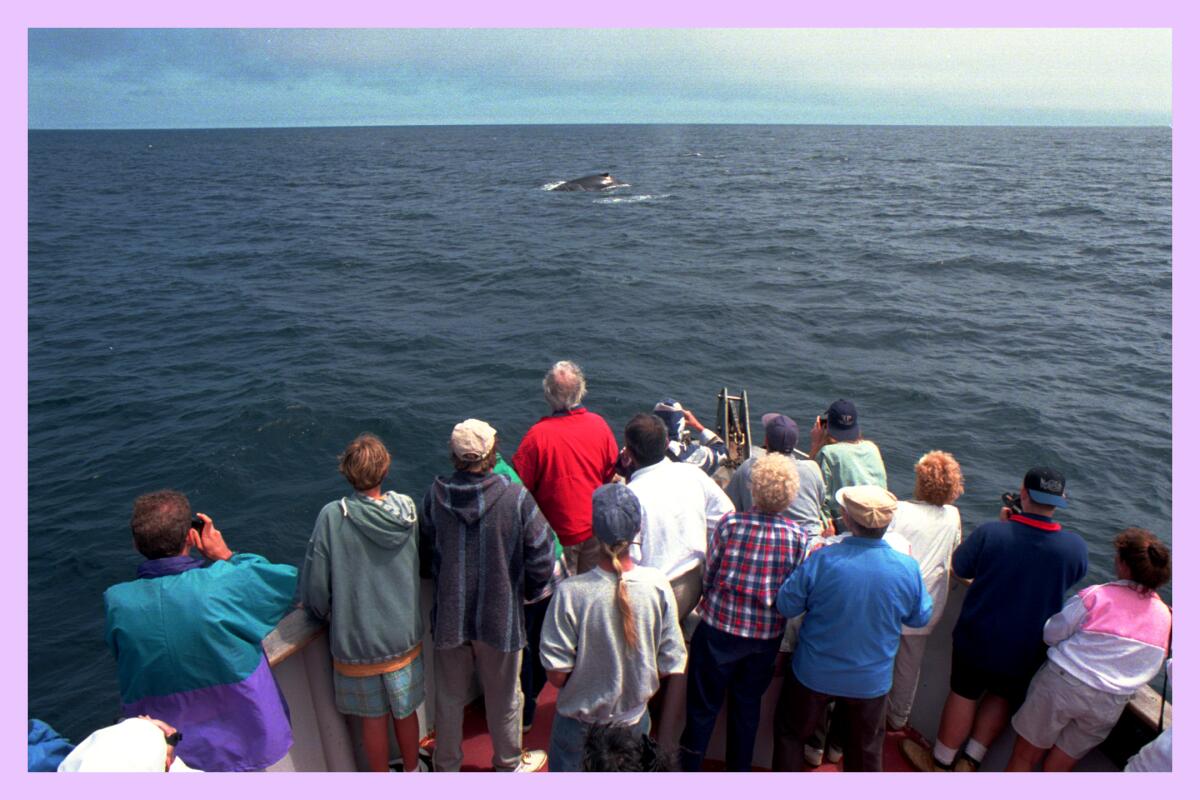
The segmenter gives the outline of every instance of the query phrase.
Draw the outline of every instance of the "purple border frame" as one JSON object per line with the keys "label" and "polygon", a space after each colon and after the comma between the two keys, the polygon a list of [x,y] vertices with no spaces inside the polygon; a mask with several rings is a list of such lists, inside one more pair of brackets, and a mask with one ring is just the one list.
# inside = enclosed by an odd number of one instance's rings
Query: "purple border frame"
{"label": "purple border frame", "polygon": [[[134,0],[117,0],[104,4],[51,0],[27,10],[6,9],[2,51],[7,75],[2,94],[9,122],[4,128],[4,160],[9,166],[3,193],[5,245],[13,265],[4,271],[1,301],[5,377],[2,403],[5,446],[0,469],[14,491],[6,510],[27,528],[27,30],[31,27],[146,27],[169,26],[254,27],[1134,27],[1173,28],[1173,230],[1175,263],[1187,263],[1195,250],[1197,217],[1194,88],[1183,76],[1198,75],[1196,25],[1181,1],[1144,0],[1140,2],[1012,0],[996,7],[944,0],[869,0],[808,9],[782,0],[694,3],[679,0],[609,0],[602,5],[572,8],[559,0],[511,0],[501,3],[459,0],[406,9],[380,0],[307,7],[280,0],[253,3],[216,0],[193,6]],[[968,792],[975,798],[1008,798],[1020,792],[1114,796],[1182,796],[1199,774],[1187,755],[1198,738],[1192,725],[1197,659],[1188,627],[1176,633],[1175,714],[1185,720],[1175,735],[1175,773],[1168,775],[1117,776],[1086,774],[955,778],[897,774],[828,776],[814,773],[798,779],[790,775],[553,775],[507,779],[475,774],[414,777],[330,774],[210,775],[189,778],[104,775],[61,777],[28,774],[19,759],[18,736],[24,734],[27,715],[27,537],[18,537],[4,567],[2,596],[14,610],[11,637],[17,658],[0,667],[4,680],[2,765],[5,784],[22,796],[45,798],[123,797],[140,792],[169,792],[172,797],[207,797],[218,791],[240,796],[276,791],[303,798],[324,798],[349,788],[402,794],[408,788],[458,798],[477,792],[518,800],[536,792],[568,792],[577,797],[609,797],[621,791],[718,794],[740,791],[831,792],[855,800],[898,791],[950,797]],[[1199,279],[1187,269],[1173,273],[1173,404],[1193,394],[1197,378],[1189,351],[1197,343],[1196,324],[1186,301],[1200,297]],[[1195,421],[1174,417],[1173,474],[1185,487],[1198,472],[1187,457],[1200,439]],[[1196,567],[1196,547],[1185,534],[1174,541],[1177,574]],[[1187,581],[1174,582],[1175,607],[1184,621],[1194,604]]]}

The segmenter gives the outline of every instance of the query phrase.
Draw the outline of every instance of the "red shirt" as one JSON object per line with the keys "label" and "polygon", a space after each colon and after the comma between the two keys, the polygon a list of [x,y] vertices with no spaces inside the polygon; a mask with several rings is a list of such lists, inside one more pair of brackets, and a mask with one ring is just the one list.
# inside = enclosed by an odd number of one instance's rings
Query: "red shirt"
{"label": "red shirt", "polygon": [[531,427],[521,442],[513,458],[513,466],[564,546],[579,544],[591,536],[592,494],[597,487],[611,480],[614,474],[618,451],[611,428],[603,418],[579,406],[567,412],[561,412],[544,417]]}

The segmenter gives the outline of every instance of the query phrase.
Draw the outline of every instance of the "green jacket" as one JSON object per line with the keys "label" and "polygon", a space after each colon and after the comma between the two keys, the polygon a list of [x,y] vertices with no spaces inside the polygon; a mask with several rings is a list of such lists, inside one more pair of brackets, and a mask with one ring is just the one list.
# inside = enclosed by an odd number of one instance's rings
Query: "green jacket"
{"label": "green jacket", "polygon": [[842,511],[835,497],[837,491],[845,486],[864,485],[875,485],[887,489],[887,473],[881,454],[875,443],[865,439],[857,442],[837,442],[825,445],[818,453],[816,460],[821,470],[826,489],[825,502],[830,514],[835,518],[841,516]]}
{"label": "green jacket", "polygon": [[330,648],[334,660],[350,664],[370,664],[393,660],[415,647],[423,636],[418,563],[418,534],[417,511],[411,497],[388,491],[380,502],[357,494],[329,503],[319,512],[300,574],[298,588],[299,599],[311,615],[330,622]]}
{"label": "green jacket", "polygon": [[[527,601],[526,605],[543,600],[550,595],[558,584],[568,576],[566,565],[563,555],[564,551],[556,533],[551,528],[550,535],[554,549],[554,575],[551,583],[537,599],[531,601]],[[497,454],[497,462],[493,471],[510,479],[513,484],[524,485],[518,474],[504,459],[502,455]]]}

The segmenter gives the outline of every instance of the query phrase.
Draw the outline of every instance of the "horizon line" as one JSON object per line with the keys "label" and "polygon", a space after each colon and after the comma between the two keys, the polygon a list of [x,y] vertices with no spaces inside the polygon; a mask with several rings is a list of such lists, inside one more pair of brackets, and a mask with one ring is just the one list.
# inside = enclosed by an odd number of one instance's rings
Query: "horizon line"
{"label": "horizon line", "polygon": [[351,128],[424,128],[479,127],[571,127],[594,126],[738,126],[811,127],[893,127],[966,128],[1160,128],[1173,129],[1173,121],[1166,123],[1076,123],[1072,122],[1026,123],[964,123],[930,122],[893,123],[885,122],[647,122],[485,122],[334,124],[233,125],[164,127],[27,127],[27,132],[158,132],[236,130],[338,129]]}

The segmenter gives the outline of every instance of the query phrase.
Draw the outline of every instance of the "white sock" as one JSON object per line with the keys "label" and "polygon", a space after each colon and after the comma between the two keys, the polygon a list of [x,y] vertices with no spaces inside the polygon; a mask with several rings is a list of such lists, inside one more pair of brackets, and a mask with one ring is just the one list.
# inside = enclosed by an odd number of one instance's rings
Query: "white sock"
{"label": "white sock", "polygon": [[933,759],[943,766],[948,767],[952,765],[957,755],[957,750],[946,745],[939,740],[937,740],[933,749]]}
{"label": "white sock", "polygon": [[964,750],[965,754],[978,763],[981,763],[986,755],[988,747],[982,744],[974,738],[970,738],[967,743]]}

